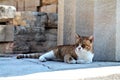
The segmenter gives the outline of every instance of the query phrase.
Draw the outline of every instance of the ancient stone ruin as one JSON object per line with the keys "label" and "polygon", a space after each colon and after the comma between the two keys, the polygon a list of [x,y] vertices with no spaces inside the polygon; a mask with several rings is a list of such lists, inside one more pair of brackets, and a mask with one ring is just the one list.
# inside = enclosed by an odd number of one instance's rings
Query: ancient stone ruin
{"label": "ancient stone ruin", "polygon": [[[3,6],[3,8],[0,8],[0,12],[4,12],[0,14],[0,53],[26,53],[39,52],[43,52],[48,50],[48,49],[53,47],[57,45],[57,14],[55,13],[36,12],[29,11],[25,11],[17,12],[15,11],[15,7],[10,8],[6,8],[10,6]],[[7,13],[4,11],[9,11],[9,14],[5,15]],[[12,15],[8,17],[7,15]]]}

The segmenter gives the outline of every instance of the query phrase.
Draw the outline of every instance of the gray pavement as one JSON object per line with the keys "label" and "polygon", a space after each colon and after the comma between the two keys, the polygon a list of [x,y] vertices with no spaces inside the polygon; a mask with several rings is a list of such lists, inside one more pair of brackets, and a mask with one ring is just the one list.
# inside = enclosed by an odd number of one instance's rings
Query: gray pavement
{"label": "gray pavement", "polygon": [[[90,64],[69,64],[62,62],[53,61],[41,62],[37,59],[17,59],[14,57],[0,57],[0,80],[19,80],[23,79],[28,80],[29,77],[32,80],[36,80],[40,79],[41,80],[46,79],[50,80],[50,79],[54,80],[52,79],[58,80],[58,79],[62,80],[66,79],[64,80],[76,80],[80,79],[79,80],[83,79],[88,80],[120,80],[119,73],[120,75],[120,62],[94,62]],[[118,79],[113,79],[113,78],[117,78]]]}

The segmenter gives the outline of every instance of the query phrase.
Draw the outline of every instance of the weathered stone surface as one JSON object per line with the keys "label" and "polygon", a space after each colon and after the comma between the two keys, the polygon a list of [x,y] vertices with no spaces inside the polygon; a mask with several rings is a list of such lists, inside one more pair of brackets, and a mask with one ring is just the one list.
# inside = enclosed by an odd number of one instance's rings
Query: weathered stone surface
{"label": "weathered stone surface", "polygon": [[[54,46],[56,46],[57,38],[57,29],[45,29],[46,26],[48,26],[48,14],[40,12],[39,13],[37,12],[33,12],[27,11],[29,12],[25,12],[17,13],[18,18],[19,16],[18,21],[20,21],[20,19],[22,23],[24,21],[26,25],[23,25],[19,23],[21,22],[16,23],[20,25],[19,26],[17,25],[16,24],[15,31],[14,46],[15,46],[14,48],[14,52],[17,53],[21,53],[36,52],[43,52],[48,50],[48,48],[50,48]],[[57,21],[56,17],[51,23],[51,24],[55,24],[53,23],[55,19]],[[49,42],[51,43],[48,43]]]}
{"label": "weathered stone surface", "polygon": [[50,5],[42,6],[41,8],[41,12],[52,13],[57,13],[57,4],[52,4]]}
{"label": "weathered stone surface", "polygon": [[46,41],[45,43],[46,47],[46,51],[49,51],[49,49],[53,49],[57,44],[57,42],[55,41]]}
{"label": "weathered stone surface", "polygon": [[49,29],[51,30],[47,30],[45,31],[46,35],[45,33],[46,39],[46,40],[50,41],[54,41],[52,42],[57,41],[57,29]]}
{"label": "weathered stone surface", "polygon": [[40,0],[25,0],[25,11],[37,11],[37,6],[40,6]]}
{"label": "weathered stone surface", "polygon": [[16,9],[19,11],[25,11],[25,0],[16,0],[19,2],[16,2]]}
{"label": "weathered stone surface", "polygon": [[[58,44],[73,44],[75,40],[74,36],[76,32],[77,33],[80,34],[82,36],[88,36],[93,35],[93,28],[94,16],[93,18],[94,14],[94,1],[92,0],[77,0],[73,1],[65,0],[60,0],[59,3],[58,10],[59,8],[58,12],[59,10],[58,17],[59,17],[58,20],[59,18],[58,22],[59,20],[58,25]],[[72,8],[70,7],[73,6]],[[66,4],[68,5],[65,5]]]}
{"label": "weathered stone surface", "polygon": [[[27,11],[23,12],[17,12],[14,19],[13,18],[13,23],[16,27],[17,25],[29,27],[33,26],[37,27],[42,25],[43,26],[42,24],[45,24],[47,21],[47,14],[46,13],[42,13]],[[37,19],[37,20],[36,21],[36,19]]]}
{"label": "weathered stone surface", "polygon": [[75,15],[76,20],[74,21],[76,21],[75,25],[76,27],[75,31],[82,36],[88,36],[93,35],[93,31],[94,21],[94,0],[76,0],[76,17]]}
{"label": "weathered stone surface", "polygon": [[[8,5],[15,6],[18,12],[19,11],[40,11],[41,9],[40,10],[41,6],[45,6],[45,5],[49,7],[46,7],[42,8],[42,11],[45,12],[56,12],[56,11],[58,7],[57,8],[58,3],[58,0],[2,0],[1,2],[0,0],[0,4],[2,5],[5,4],[3,5]],[[55,6],[50,6],[53,4],[55,4]],[[50,9],[45,9],[48,8]],[[44,9],[46,10],[43,10]]]}
{"label": "weathered stone surface", "polygon": [[17,9],[13,6],[0,5],[0,23],[1,21],[4,22],[2,21],[6,19],[7,20],[11,18],[14,18],[16,10]]}
{"label": "weathered stone surface", "polygon": [[0,2],[1,5],[5,4],[3,5],[8,5],[15,6],[18,12],[19,11],[37,11],[37,6],[40,6],[41,2],[40,4],[40,0],[3,0],[1,1]]}
{"label": "weathered stone surface", "polygon": [[117,0],[117,4],[116,13],[117,14],[116,17],[116,54],[115,52],[116,57],[116,61],[120,61],[120,7],[119,3],[120,5],[120,0]]}
{"label": "weathered stone surface", "polygon": [[120,0],[108,0],[110,1],[102,0],[96,0],[95,3],[95,9],[94,20],[95,18],[94,23],[95,23],[94,26],[94,35],[95,37],[94,44],[95,60],[112,61],[120,61],[120,41],[119,43],[120,39],[120,10],[119,12],[120,8]]}
{"label": "weathered stone surface", "polygon": [[[0,0],[0,5],[7,5],[16,6],[16,1],[14,0]],[[20,1],[21,1],[22,0],[20,0]]]}
{"label": "weathered stone surface", "polygon": [[57,29],[46,29],[45,32],[46,39],[45,43],[44,43],[47,48],[47,49],[51,49],[57,45]]}
{"label": "weathered stone surface", "polygon": [[5,41],[6,40],[5,37],[5,26],[0,26],[0,41]]}
{"label": "weathered stone surface", "polygon": [[[31,46],[35,45],[34,43],[33,45],[33,41],[36,42],[36,45],[37,45],[37,42],[44,42],[45,40],[45,34],[44,36],[45,27],[44,29],[46,20],[47,16],[46,18],[45,15],[48,16],[44,13],[40,13],[34,12],[27,11],[29,12],[22,12],[17,16],[19,17],[18,20],[19,21],[21,20],[22,23],[24,21],[26,25],[19,24],[21,22],[16,23],[18,24],[21,26],[16,26],[15,31],[15,39],[14,43],[15,41],[15,45],[14,52],[20,53],[18,52],[25,53],[33,51],[40,51],[42,50],[38,50],[37,47],[42,45],[39,45],[35,47],[34,48]],[[42,17],[42,21],[41,19]]]}
{"label": "weathered stone surface", "polygon": [[5,43],[0,43],[0,53],[13,53],[13,51],[14,43],[12,42],[7,42]]}
{"label": "weathered stone surface", "polygon": [[55,13],[49,13],[47,14],[48,16],[48,26],[46,27],[50,27],[53,28],[51,27],[57,28],[58,20],[58,15]]}
{"label": "weathered stone surface", "polygon": [[[30,52],[30,45],[28,44],[23,40],[16,40],[15,42],[14,40],[14,45],[13,52],[16,53],[26,53]],[[20,38],[19,37],[19,39],[20,39]]]}
{"label": "weathered stone surface", "polygon": [[20,25],[21,26],[26,26],[27,25],[25,21],[22,19],[22,15],[21,12],[16,12],[15,14],[15,18],[13,20],[13,25],[16,26]]}
{"label": "weathered stone surface", "polygon": [[[58,39],[57,37],[58,41],[57,39],[58,43],[56,44],[60,45],[67,44],[73,44],[74,42],[75,28],[75,18],[76,14],[75,16],[75,10],[76,0],[57,0],[59,1],[58,10],[58,22],[59,20],[58,25]],[[66,4],[68,5],[65,5]]]}
{"label": "weathered stone surface", "polygon": [[59,20],[58,25],[58,44],[73,44],[75,40],[75,33],[77,33],[81,35],[82,36],[88,36],[93,35],[94,17],[94,1],[92,0],[73,0],[75,1],[69,0],[59,0],[58,9],[58,20],[59,18],[58,22]]}
{"label": "weathered stone surface", "polygon": [[0,42],[3,42],[14,41],[14,27],[11,25],[0,25]]}
{"label": "weathered stone surface", "polygon": [[57,4],[58,2],[58,0],[42,0],[42,4],[44,5]]}
{"label": "weathered stone surface", "polygon": [[59,3],[58,6],[58,34],[57,41],[57,45],[62,45],[63,43],[63,32],[64,20],[64,16],[63,18],[64,12],[64,0],[59,0],[58,3]]}
{"label": "weathered stone surface", "polygon": [[30,48],[30,52],[44,52],[48,51],[48,47],[49,48],[46,44],[46,42],[40,42],[32,41],[27,43],[31,45]]}

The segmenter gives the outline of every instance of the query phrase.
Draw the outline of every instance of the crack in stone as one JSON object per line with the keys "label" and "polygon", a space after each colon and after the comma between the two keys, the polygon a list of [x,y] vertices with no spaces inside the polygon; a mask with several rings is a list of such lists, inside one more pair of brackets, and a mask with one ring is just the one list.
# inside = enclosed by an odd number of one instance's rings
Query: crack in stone
{"label": "crack in stone", "polygon": [[48,69],[52,70],[52,68],[47,65],[43,64],[42,63],[43,66],[48,68]]}
{"label": "crack in stone", "polygon": [[42,63],[29,60],[27,60],[23,59],[26,61],[37,64],[39,65],[39,64],[43,66],[48,68],[48,69],[52,70],[53,69],[49,66],[45,64],[42,64]]}

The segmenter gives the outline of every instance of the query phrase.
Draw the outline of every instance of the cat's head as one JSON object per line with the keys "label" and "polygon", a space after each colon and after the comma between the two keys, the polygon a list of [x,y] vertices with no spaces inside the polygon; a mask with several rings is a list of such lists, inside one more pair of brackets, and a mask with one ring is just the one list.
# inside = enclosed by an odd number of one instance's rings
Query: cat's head
{"label": "cat's head", "polygon": [[84,50],[93,52],[93,36],[85,37],[81,36],[77,34],[76,35],[76,44],[75,42],[76,46],[76,50],[79,51],[84,49]]}

